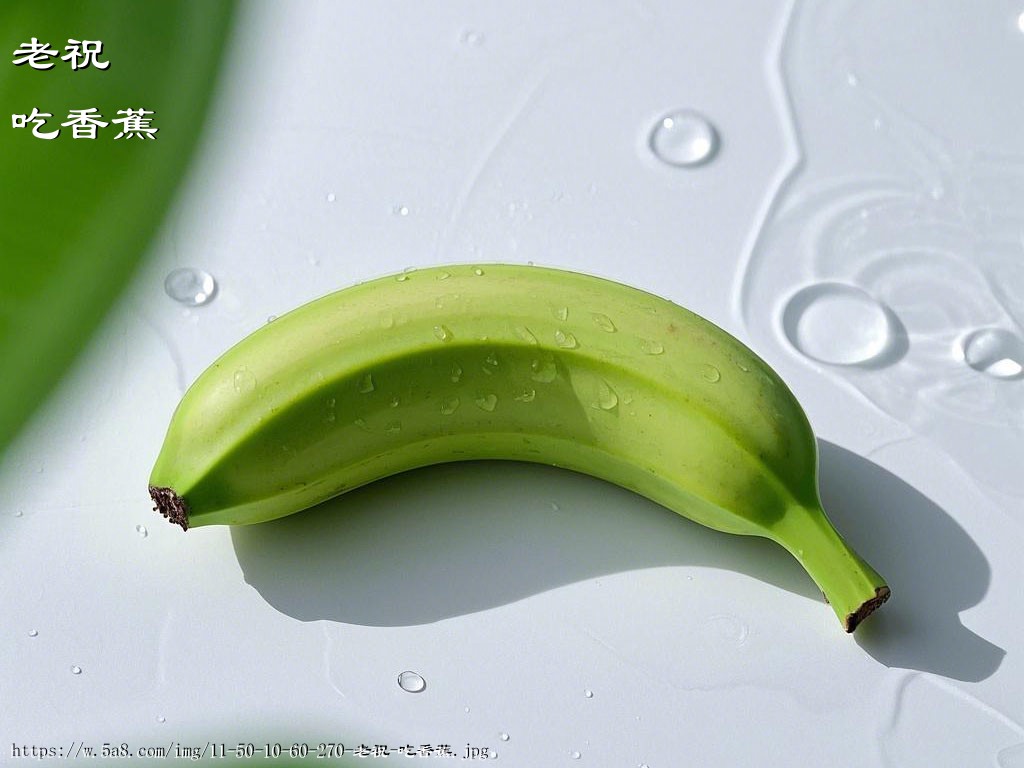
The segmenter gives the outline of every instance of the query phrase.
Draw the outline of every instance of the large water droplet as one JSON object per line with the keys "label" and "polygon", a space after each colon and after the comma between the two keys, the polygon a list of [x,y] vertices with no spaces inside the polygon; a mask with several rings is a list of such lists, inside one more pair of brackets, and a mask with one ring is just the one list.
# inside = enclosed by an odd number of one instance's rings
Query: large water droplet
{"label": "large water droplet", "polygon": [[832,282],[813,285],[800,290],[789,299],[782,316],[783,331],[792,345],[806,356],[821,362],[837,365],[863,365],[890,362],[895,350],[898,322],[889,309],[857,286]]}
{"label": "large water droplet", "polygon": [[596,326],[602,330],[609,333],[616,332],[617,329],[610,317],[602,313],[592,313],[592,318]]}
{"label": "large water droplet", "polygon": [[441,324],[441,325],[434,326],[433,331],[435,336],[440,340],[444,342],[450,341],[453,337],[451,330],[445,325]]}
{"label": "large water droplet", "polygon": [[474,401],[477,406],[482,410],[488,412],[492,412],[495,410],[498,400],[497,396],[493,393],[485,393],[477,396]]}
{"label": "large water droplet", "polygon": [[442,400],[440,409],[442,414],[447,415],[451,415],[456,411],[460,404],[460,399],[457,397],[449,397]]}
{"label": "large water droplet", "polygon": [[366,373],[361,379],[359,385],[359,392],[365,394],[372,393],[375,389],[375,384],[371,373]]}
{"label": "large water droplet", "polygon": [[528,344],[535,345],[538,343],[536,336],[532,333],[528,327],[519,325],[515,325],[513,330],[517,337]]}
{"label": "large water droplet", "polygon": [[615,409],[618,405],[619,401],[618,395],[610,385],[602,379],[597,380],[596,397],[596,401],[593,405],[600,410],[611,411]]}
{"label": "large water droplet", "polygon": [[165,291],[169,297],[182,304],[189,306],[198,306],[206,303],[213,298],[217,286],[213,276],[206,272],[195,268],[181,268],[171,271],[166,277],[164,283]]}
{"label": "large water droplet", "polygon": [[233,387],[235,391],[241,394],[253,391],[255,389],[257,382],[255,375],[245,367],[235,371],[233,375]]}
{"label": "large water droplet", "polygon": [[1012,332],[997,328],[984,328],[972,332],[962,340],[960,350],[963,360],[972,368],[994,378],[1005,380],[1020,378],[1024,372],[1024,340]]}
{"label": "large water droplet", "polygon": [[661,355],[664,351],[664,346],[660,341],[643,339],[641,341],[641,349],[645,354],[652,355]]}
{"label": "large water droplet", "polygon": [[531,362],[531,378],[535,381],[543,383],[551,383],[557,376],[557,369],[553,360],[549,358],[537,359]]}
{"label": "large water droplet", "polygon": [[148,530],[145,525],[140,524],[136,524],[135,529],[136,533],[142,538],[148,537]]}
{"label": "large water droplet", "polygon": [[716,154],[719,144],[719,139],[716,129],[703,115],[691,110],[680,110],[664,117],[656,124],[650,135],[649,143],[651,150],[658,159],[670,165],[681,167],[695,167],[707,162]]}
{"label": "large water droplet", "polygon": [[710,364],[703,364],[701,367],[701,375],[704,380],[710,383],[717,383],[721,378],[721,374],[718,368]]}
{"label": "large water droplet", "polygon": [[559,347],[567,349],[573,349],[578,346],[578,342],[575,336],[571,332],[567,332],[561,329],[557,329],[554,334],[555,342]]}
{"label": "large water droplet", "polygon": [[417,673],[412,671],[403,671],[398,677],[398,684],[402,690],[412,693],[418,693],[423,691],[426,687],[426,683],[423,677]]}

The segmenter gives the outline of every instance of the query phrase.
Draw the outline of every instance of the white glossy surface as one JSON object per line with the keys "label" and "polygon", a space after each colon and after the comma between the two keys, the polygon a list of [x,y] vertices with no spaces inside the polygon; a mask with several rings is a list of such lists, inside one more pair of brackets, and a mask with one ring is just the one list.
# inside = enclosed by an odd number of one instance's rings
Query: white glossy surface
{"label": "white glossy surface", "polygon": [[[205,149],[146,266],[71,375],[0,465],[0,535],[5,589],[0,594],[0,748],[6,762],[11,746],[294,741],[489,747],[508,766],[1024,766],[1024,649],[1019,560],[1024,547],[1024,379],[991,373],[1019,360],[1024,290],[1024,45],[1020,5],[1004,2],[657,2],[613,3],[320,3],[248,4]],[[451,465],[384,481],[292,518],[252,528],[177,530],[153,514],[144,486],[172,411],[185,387],[220,353],[273,316],[334,289],[410,266],[494,260],[578,268],[655,291],[699,312],[751,344],[794,388],[821,439],[821,493],[838,528],[889,580],[895,597],[853,637],[845,635],[807,576],[781,548],[700,528],[628,492],[568,472],[514,464]],[[864,338],[838,339],[837,361],[819,347],[842,328],[829,328],[808,358],[785,332],[786,302],[807,285],[851,284],[883,308],[860,329],[872,354],[860,361]],[[682,109],[702,113],[717,129],[718,150],[699,167],[672,167],[651,154],[651,126]],[[164,278],[177,267],[199,267],[217,279],[214,297],[188,309],[165,294]],[[422,676],[424,689],[410,694],[397,680],[406,671]],[[876,354],[879,316],[893,338]]]}

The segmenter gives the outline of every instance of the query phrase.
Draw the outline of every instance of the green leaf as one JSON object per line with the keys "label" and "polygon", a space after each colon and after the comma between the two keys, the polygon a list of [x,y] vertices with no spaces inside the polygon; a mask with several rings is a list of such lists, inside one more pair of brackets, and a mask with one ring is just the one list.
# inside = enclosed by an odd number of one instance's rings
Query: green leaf
{"label": "green leaf", "polygon": [[[183,0],[152,2],[133,0],[8,0],[0,5],[0,293],[0,453],[62,375],[129,278],[165,213],[197,142],[227,40],[235,3],[229,0]],[[122,126],[112,123],[120,109],[149,109],[156,139],[116,137]],[[109,60],[109,67],[72,69],[71,62],[61,60],[71,39],[103,42],[99,63]],[[14,65],[15,51],[35,37],[59,52],[46,71]],[[97,129],[96,139],[74,138],[71,127],[61,127],[71,110],[96,108],[108,127]],[[52,113],[41,131],[60,129],[60,135],[50,141],[34,137],[31,126],[14,128],[11,117],[33,112]]]}

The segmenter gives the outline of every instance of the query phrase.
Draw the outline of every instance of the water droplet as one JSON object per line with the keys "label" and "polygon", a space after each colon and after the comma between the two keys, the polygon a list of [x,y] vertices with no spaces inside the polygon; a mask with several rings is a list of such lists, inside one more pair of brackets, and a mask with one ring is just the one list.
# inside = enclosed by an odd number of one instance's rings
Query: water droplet
{"label": "water droplet", "polygon": [[436,337],[443,342],[449,342],[453,337],[451,330],[444,324],[434,326],[433,331]]}
{"label": "water droplet", "polygon": [[641,349],[645,354],[652,355],[661,355],[664,351],[664,347],[661,341],[641,339]]}
{"label": "water droplet", "polygon": [[470,707],[466,706],[465,708],[464,706],[464,712],[468,713],[471,711]]}
{"label": "water droplet", "polygon": [[329,193],[326,195],[326,199],[328,203],[333,203],[336,199],[336,195],[333,193]]}
{"label": "water droplet", "polygon": [[592,405],[599,409],[607,411],[613,410],[618,406],[619,400],[618,395],[610,385],[602,379],[598,379],[596,393],[596,402]]}
{"label": "water droplet", "polygon": [[554,334],[555,343],[561,348],[572,349],[578,347],[578,342],[575,336],[570,332],[566,332],[561,329],[557,329]]}
{"label": "water droplet", "polygon": [[477,276],[482,276],[484,275],[484,271],[483,269],[479,267],[475,267],[473,270],[473,274]]}
{"label": "water droplet", "polygon": [[242,394],[253,391],[255,389],[257,382],[255,375],[245,367],[235,371],[233,378],[233,387],[236,392]]}
{"label": "water droplet", "polygon": [[593,698],[594,694],[593,693],[590,689],[586,689],[584,692],[584,696],[589,699]]}
{"label": "water droplet", "polygon": [[531,345],[536,345],[538,342],[536,337],[527,326],[516,325],[513,329],[516,336],[521,340]]}
{"label": "water droplet", "polygon": [[442,401],[440,409],[442,414],[447,415],[453,414],[460,404],[460,399],[457,397],[448,397]]}
{"label": "water droplet", "polygon": [[70,669],[70,670],[74,675],[78,675],[82,673],[82,669],[80,666],[76,665],[72,665]]}
{"label": "water droplet", "polygon": [[531,362],[531,378],[535,381],[543,383],[551,383],[557,376],[557,369],[553,359],[547,358],[543,359],[536,359]]}
{"label": "water droplet", "polygon": [[408,280],[409,278],[408,274],[404,273],[403,273],[396,275],[396,281],[400,282],[404,282]]}
{"label": "water droplet", "polygon": [[319,265],[319,259],[313,256],[308,256],[307,261],[310,265],[315,267]]}
{"label": "water droplet", "polygon": [[148,531],[146,527],[140,523],[135,526],[135,530],[140,537],[144,538],[148,537]]}
{"label": "water droplet", "polygon": [[709,364],[703,364],[701,367],[701,375],[704,380],[711,383],[717,383],[721,378],[721,374],[718,368]]}
{"label": "water droplet", "polygon": [[380,314],[380,326],[385,329],[389,329],[393,327],[395,323],[394,318],[392,314],[388,312],[385,312]]}
{"label": "water droplet", "polygon": [[859,82],[859,78],[855,73],[849,72],[846,76],[846,81],[849,86],[854,87],[858,86]]}
{"label": "water droplet", "polygon": [[450,378],[453,383],[458,383],[460,380],[463,373],[463,369],[456,362],[452,368]]}
{"label": "water droplet", "polygon": [[531,388],[522,390],[519,394],[514,396],[514,400],[525,403],[532,402],[536,396],[536,391]]}
{"label": "water droplet", "polygon": [[266,321],[268,324],[273,322],[277,319],[277,315],[272,314],[267,317],[267,321]]}
{"label": "water droplet", "polygon": [[409,216],[410,210],[407,206],[403,205],[399,205],[392,208],[392,214],[403,217]]}
{"label": "water droplet", "polygon": [[436,275],[436,280],[446,280],[450,278],[451,274],[446,271],[442,271]]}
{"label": "water droplet", "polygon": [[860,365],[883,362],[885,353],[893,349],[896,337],[896,322],[889,309],[856,286],[838,283],[820,283],[801,289],[789,299],[782,316],[783,331],[792,345],[803,354],[817,361],[837,365]]}
{"label": "water droplet", "polygon": [[368,432],[371,431],[368,426],[367,422],[361,418],[356,418],[353,423],[358,427],[363,430]]}
{"label": "water droplet", "polygon": [[17,510],[14,514],[15,517],[19,517],[19,518],[23,516],[23,510]]}
{"label": "water droplet", "polygon": [[502,732],[499,736],[502,741],[509,741],[510,737],[508,733]]}
{"label": "water droplet", "polygon": [[389,407],[393,408],[397,408],[400,404],[400,399],[397,395],[390,398],[389,403]]}
{"label": "water droplet", "polygon": [[485,363],[482,367],[483,372],[490,375],[498,368],[499,362],[495,352],[491,351],[485,359]]}
{"label": "water droplet", "polygon": [[555,502],[551,502],[549,506],[553,512],[557,512],[561,509],[559,505]]}
{"label": "water droplet", "polygon": [[327,412],[325,416],[325,421],[329,423],[336,421],[336,398],[329,398],[327,402]]}
{"label": "water droplet", "polygon": [[359,385],[359,392],[365,394],[372,393],[375,389],[375,384],[372,377],[372,374],[368,373],[361,378]]}
{"label": "water droplet", "polygon": [[996,328],[986,328],[972,331],[962,340],[959,353],[964,361],[973,369],[994,378],[1005,380],[1020,378],[1024,372],[1024,340],[1007,330]]}
{"label": "water droplet", "polygon": [[398,677],[398,684],[402,690],[412,693],[418,693],[423,691],[426,687],[426,683],[423,677],[417,673],[412,671],[403,671]]}
{"label": "water droplet", "polygon": [[563,306],[564,307],[556,307],[553,311],[556,318],[561,321],[566,321],[568,318],[569,312],[568,308]]}
{"label": "water droplet", "polygon": [[497,404],[498,400],[497,396],[492,393],[486,393],[476,397],[474,403],[482,410],[488,412],[493,412]]}
{"label": "water droplet", "polygon": [[28,631],[28,636],[33,637],[37,637],[38,635],[38,631],[34,629],[32,629]]}
{"label": "water droplet", "polygon": [[716,129],[703,115],[690,110],[680,110],[661,119],[652,130],[649,141],[650,147],[655,156],[667,164],[680,167],[695,167],[707,162],[716,154],[719,144],[719,139]]}
{"label": "water droplet", "polygon": [[467,29],[462,32],[460,36],[460,41],[465,45],[476,47],[481,46],[484,42],[485,39],[483,34],[475,30]]}
{"label": "water droplet", "polygon": [[165,291],[169,297],[182,304],[189,306],[198,306],[206,303],[213,298],[217,288],[216,283],[212,275],[204,271],[192,268],[180,268],[172,271],[166,276],[164,283]]}
{"label": "water droplet", "polygon": [[612,320],[606,315],[602,313],[592,313],[593,320],[596,326],[605,332],[612,333],[618,331]]}
{"label": "water droplet", "polygon": [[880,116],[873,119],[872,126],[875,131],[881,131],[884,125],[883,121]]}
{"label": "water droplet", "polygon": [[580,759],[582,754],[578,751],[573,751],[571,754],[572,759]]}

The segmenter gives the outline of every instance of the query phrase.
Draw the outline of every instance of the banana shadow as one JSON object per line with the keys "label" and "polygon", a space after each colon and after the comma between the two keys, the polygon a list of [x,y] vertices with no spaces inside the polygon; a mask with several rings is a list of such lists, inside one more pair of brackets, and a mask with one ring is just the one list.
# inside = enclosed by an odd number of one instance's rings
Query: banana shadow
{"label": "banana shadow", "polygon": [[[742,573],[819,602],[821,593],[794,559],[772,541],[717,533],[616,486],[580,474],[546,466],[504,461],[447,464],[409,472],[357,489],[300,514],[259,525],[232,528],[232,541],[245,578],[276,610],[302,621],[326,620],[370,626],[412,626],[488,609],[571,583],[613,573],[660,566],[710,566]],[[962,680],[980,680],[994,672],[1005,652],[963,628],[956,614],[982,597],[990,578],[987,561],[965,532],[932,502],[883,469],[834,445],[822,442],[822,486],[829,491],[830,512],[839,530],[889,578],[895,595],[889,605],[857,631],[863,649],[885,664],[934,672]],[[917,554],[943,552],[942,560]]]}
{"label": "banana shadow", "polygon": [[886,666],[928,672],[963,681],[978,682],[994,674],[1007,652],[963,626],[958,613],[978,603],[987,591],[991,576],[988,560],[967,532],[935,503],[890,472],[868,460],[831,443],[819,440],[821,498],[832,520],[853,548],[867,557],[872,565],[887,579],[893,595],[888,603],[857,630],[854,638],[865,651]]}

